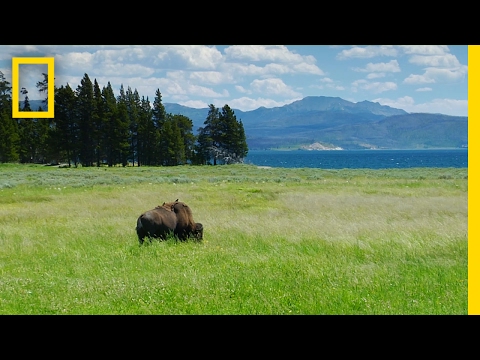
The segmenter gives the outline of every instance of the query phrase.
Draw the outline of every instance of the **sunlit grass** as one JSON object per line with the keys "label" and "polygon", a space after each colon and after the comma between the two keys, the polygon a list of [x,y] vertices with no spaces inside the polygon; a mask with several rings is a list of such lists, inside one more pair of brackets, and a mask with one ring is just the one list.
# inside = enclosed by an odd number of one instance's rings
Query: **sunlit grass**
{"label": "sunlit grass", "polygon": [[[250,165],[155,168],[91,168],[69,169],[0,164],[0,313],[5,314],[467,314],[467,169],[448,169],[336,170],[259,168]],[[139,246],[135,231],[136,218],[144,211],[177,198],[191,206],[196,221],[204,225],[204,242],[178,242],[173,239]]]}

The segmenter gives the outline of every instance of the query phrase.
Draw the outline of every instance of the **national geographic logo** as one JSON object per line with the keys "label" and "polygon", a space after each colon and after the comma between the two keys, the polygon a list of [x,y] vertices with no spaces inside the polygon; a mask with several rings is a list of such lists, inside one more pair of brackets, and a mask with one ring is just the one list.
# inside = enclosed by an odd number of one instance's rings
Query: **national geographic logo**
{"label": "national geographic logo", "polygon": [[[12,118],[54,118],[54,57],[12,57]],[[26,65],[24,64],[37,65],[47,64],[48,68],[47,72],[49,81],[48,82],[48,106],[47,111],[19,111],[19,65]]]}

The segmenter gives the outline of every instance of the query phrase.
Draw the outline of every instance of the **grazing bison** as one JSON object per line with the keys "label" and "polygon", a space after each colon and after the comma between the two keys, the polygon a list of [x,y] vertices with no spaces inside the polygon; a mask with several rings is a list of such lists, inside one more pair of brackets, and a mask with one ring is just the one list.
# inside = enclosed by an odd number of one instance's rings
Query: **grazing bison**
{"label": "grazing bison", "polygon": [[177,224],[177,218],[175,213],[162,207],[156,207],[156,208],[148,211],[140,215],[137,221],[136,230],[140,244],[143,244],[145,237],[159,238],[165,240],[168,234],[175,231]]}
{"label": "grazing bison", "polygon": [[138,218],[136,230],[140,244],[143,244],[145,237],[151,237],[165,240],[168,234],[172,233],[181,240],[185,240],[191,236],[198,240],[203,240],[203,225],[200,223],[194,223],[193,216],[190,207],[177,199],[175,202],[165,203],[150,210],[144,213]]}
{"label": "grazing bison", "polygon": [[173,211],[173,206],[177,201],[178,203],[178,199],[177,199],[173,202],[167,202],[169,203],[163,202],[163,203],[160,207],[160,205],[155,208],[164,208],[170,211]]}
{"label": "grazing bison", "polygon": [[184,240],[189,237],[192,236],[198,240],[203,240],[203,225],[200,223],[195,223],[190,207],[184,203],[176,201],[172,206],[172,210],[176,215],[177,220],[177,224],[174,233],[180,240]]}

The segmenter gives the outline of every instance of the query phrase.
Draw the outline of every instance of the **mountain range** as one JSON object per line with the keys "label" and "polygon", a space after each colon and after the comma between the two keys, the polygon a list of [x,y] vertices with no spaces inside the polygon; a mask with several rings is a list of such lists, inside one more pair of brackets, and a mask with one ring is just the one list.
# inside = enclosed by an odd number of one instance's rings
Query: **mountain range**
{"label": "mountain range", "polygon": [[[270,149],[281,148],[285,149],[310,148],[312,144],[320,145],[313,148],[330,149],[340,148],[345,149],[411,149],[434,148],[459,148],[468,146],[468,117],[426,113],[409,113],[403,110],[368,101],[355,103],[336,97],[311,96],[280,107],[268,108],[263,107],[250,111],[244,111],[233,109],[237,119],[243,122],[249,149]],[[193,121],[195,131],[203,125],[208,113],[208,108],[200,109],[192,108],[172,103],[164,104],[167,113],[186,115]]]}
{"label": "mountain range", "polygon": [[[241,120],[244,126],[249,149],[339,149],[411,149],[434,148],[459,148],[468,146],[468,117],[426,113],[409,113],[403,110],[368,101],[354,103],[338,97],[310,96],[280,107],[268,108],[263,107],[250,111],[244,111],[233,109],[237,120]],[[166,113],[185,115],[192,120],[195,134],[197,134],[198,128],[203,126],[209,110],[205,108],[200,109],[183,106],[175,103],[164,103]],[[42,105],[40,100],[30,100],[32,110]]]}

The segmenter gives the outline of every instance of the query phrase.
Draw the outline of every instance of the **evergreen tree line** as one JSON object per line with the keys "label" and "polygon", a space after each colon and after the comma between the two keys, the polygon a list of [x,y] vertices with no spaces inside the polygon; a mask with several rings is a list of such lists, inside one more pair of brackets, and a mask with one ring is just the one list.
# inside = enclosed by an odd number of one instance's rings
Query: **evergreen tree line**
{"label": "evergreen tree line", "polygon": [[[83,77],[79,86],[74,90],[67,84],[55,89],[55,115],[54,119],[44,118],[12,118],[12,104],[10,83],[6,81],[4,75],[0,71],[0,162],[43,163],[68,163],[68,166],[99,166],[103,164],[110,166],[131,164],[139,166],[172,166],[184,164],[225,164],[241,162],[248,152],[244,128],[241,120],[237,120],[233,110],[227,105],[220,109],[211,104],[203,127],[199,128],[197,134],[193,134],[193,121],[184,115],[167,113],[163,105],[161,92],[157,88],[153,103],[128,86],[126,92],[122,84],[119,96],[115,96],[110,82],[101,89],[96,80],[92,82],[86,73]],[[48,75],[43,73],[44,79],[36,84],[38,91],[46,93],[45,104],[48,100]],[[27,90],[22,88],[23,99],[20,111],[31,111]]]}

